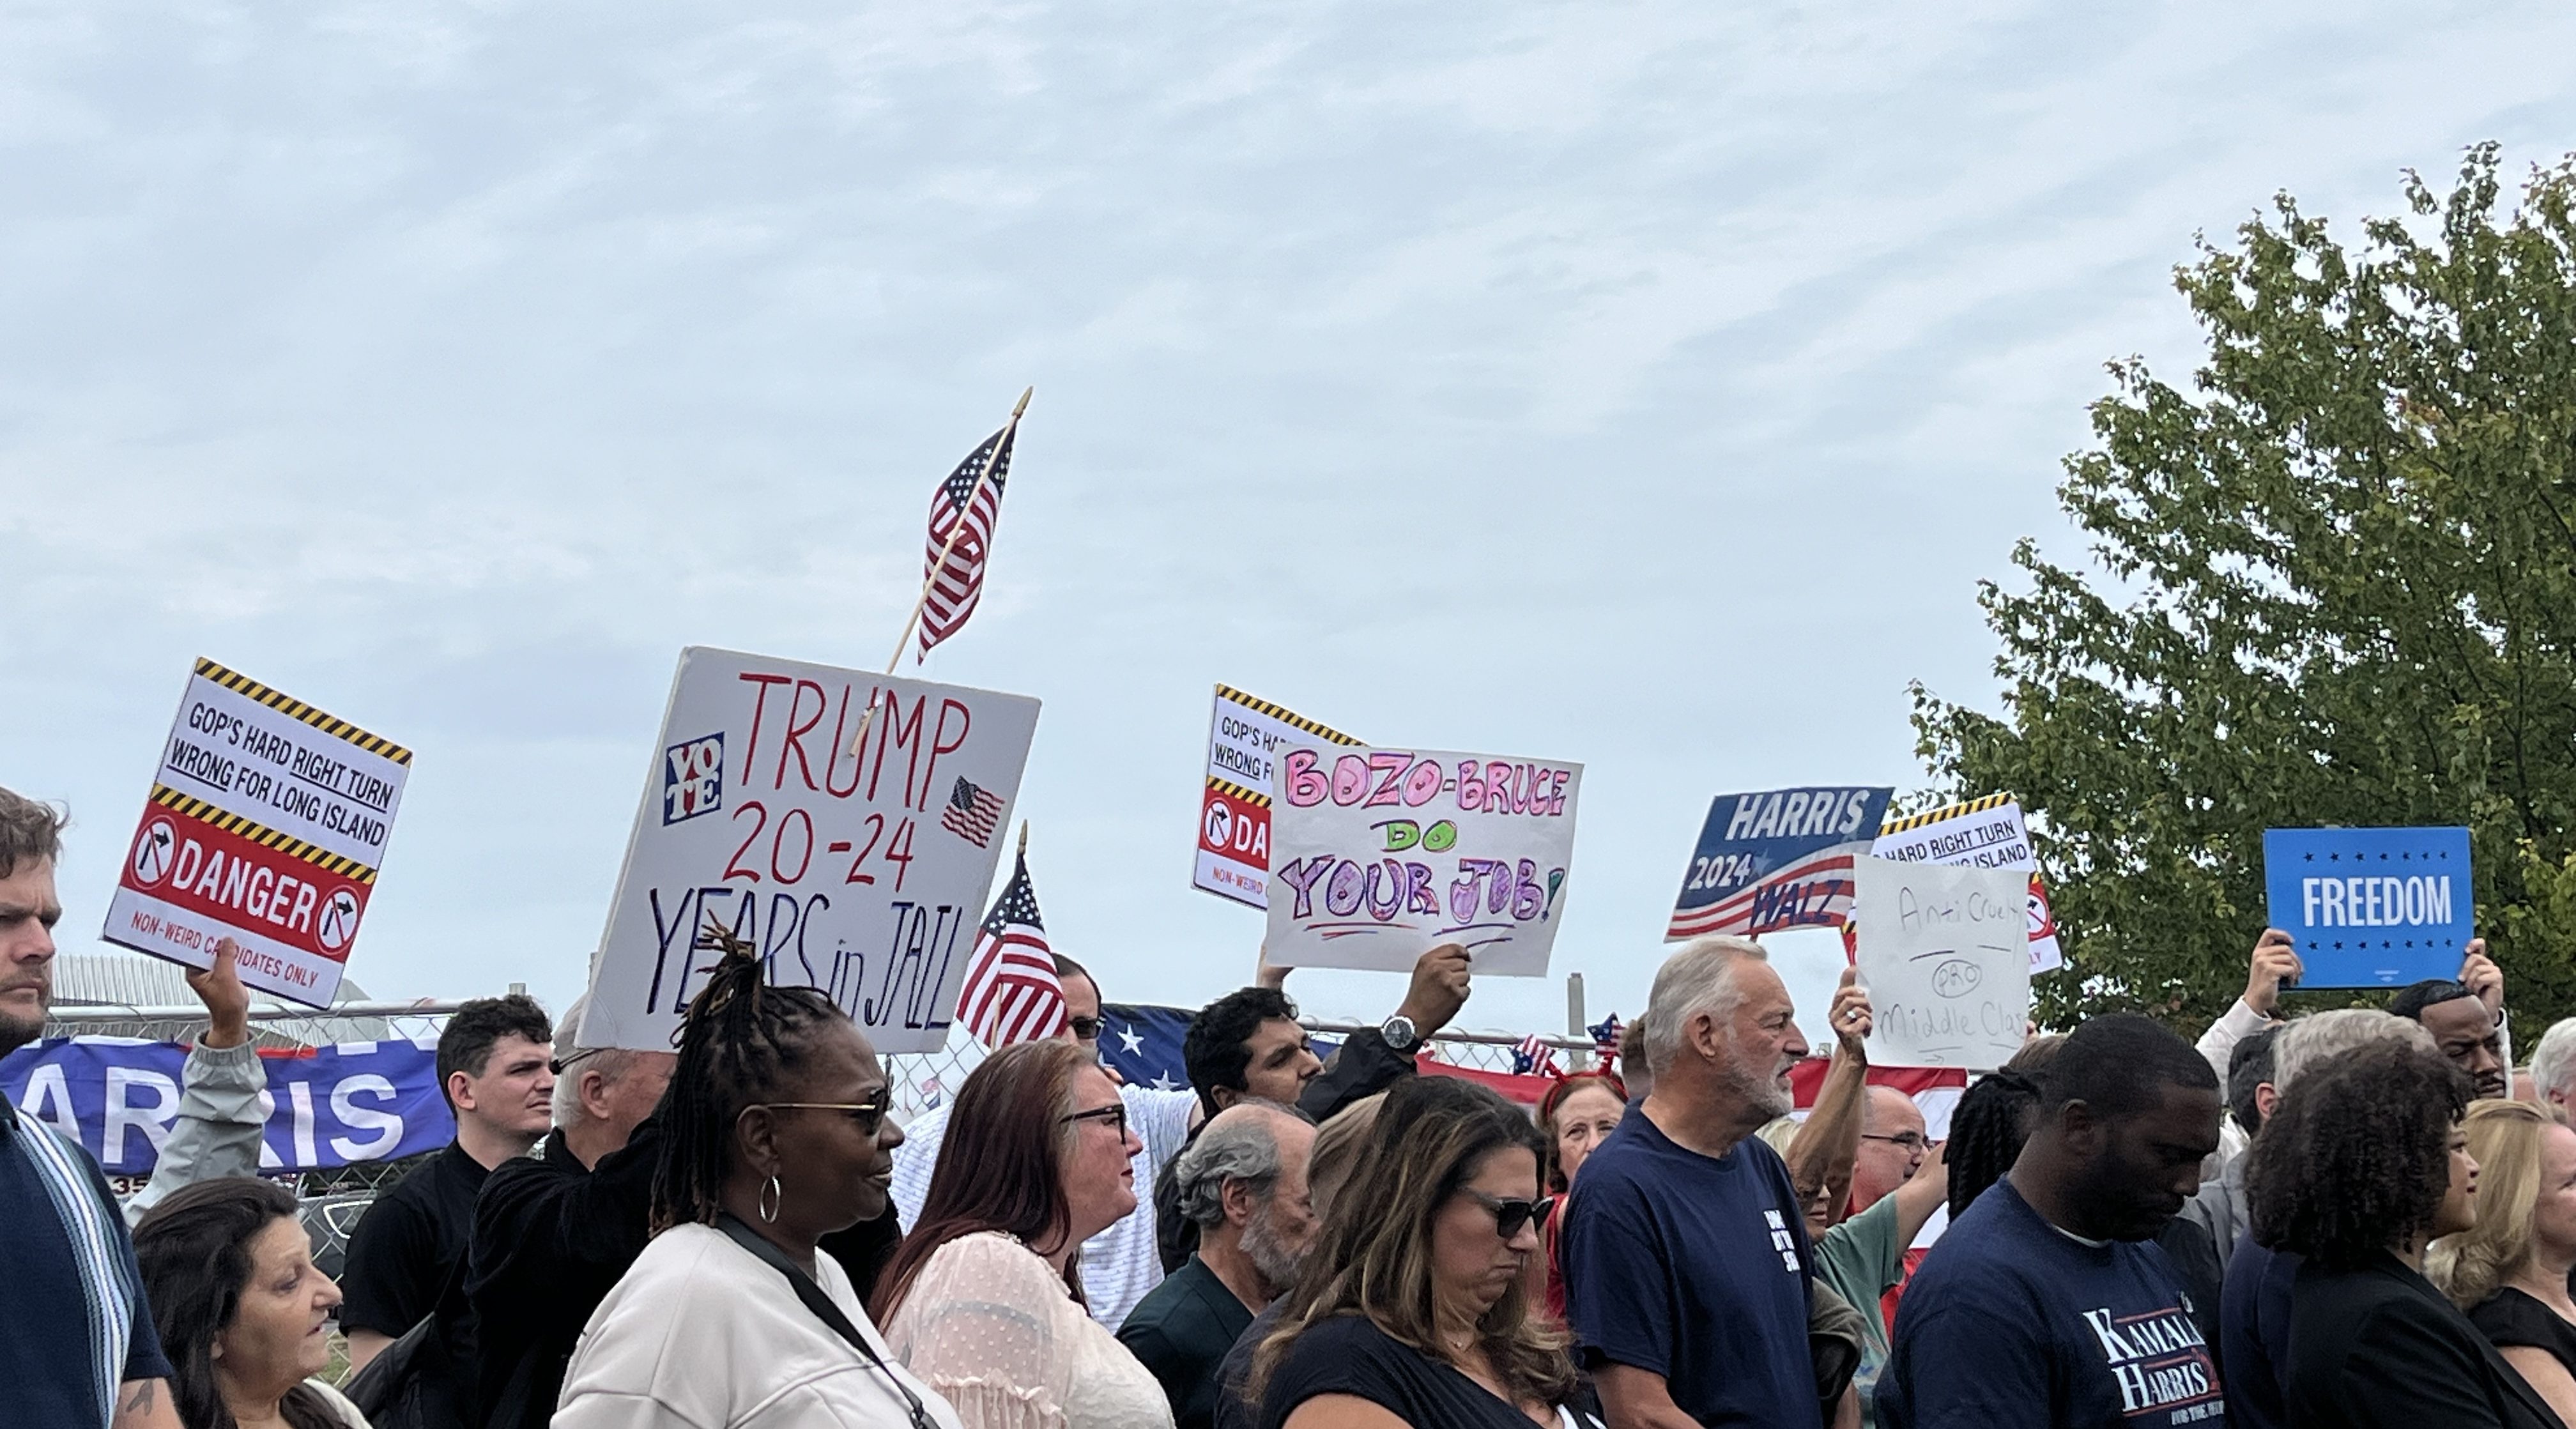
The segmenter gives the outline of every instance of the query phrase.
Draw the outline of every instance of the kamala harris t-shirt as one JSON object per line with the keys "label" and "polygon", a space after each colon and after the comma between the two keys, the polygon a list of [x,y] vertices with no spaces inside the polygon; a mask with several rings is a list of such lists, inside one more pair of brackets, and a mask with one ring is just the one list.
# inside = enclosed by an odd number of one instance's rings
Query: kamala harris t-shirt
{"label": "kamala harris t-shirt", "polygon": [[1890,1362],[1878,1381],[1876,1403],[1880,1429],[2150,1429],[2226,1425],[2226,1402],[2213,1358],[2197,1327],[2190,1302],[2162,1251],[2151,1242],[2083,1242],[2051,1226],[2004,1180],[1985,1192],[1944,1232],[1911,1280],[1898,1314]]}

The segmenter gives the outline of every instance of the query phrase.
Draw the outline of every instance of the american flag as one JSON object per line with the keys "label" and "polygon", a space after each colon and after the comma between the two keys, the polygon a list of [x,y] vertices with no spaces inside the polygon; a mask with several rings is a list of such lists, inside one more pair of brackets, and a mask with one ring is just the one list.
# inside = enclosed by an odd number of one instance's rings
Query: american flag
{"label": "american flag", "polygon": [[987,847],[1005,807],[999,796],[961,777],[956,781],[941,820],[942,826],[966,839],[979,848]]}
{"label": "american flag", "polygon": [[1624,1030],[1623,1025],[1617,1014],[1613,1013],[1602,1022],[1589,1025],[1586,1030],[1594,1040],[1596,1054],[1606,1064],[1616,1057]]}
{"label": "american flag", "polygon": [[1518,1075],[1547,1075],[1557,1071],[1555,1049],[1546,1042],[1540,1034],[1533,1033],[1524,1037],[1514,1050],[1513,1059],[1514,1072]]}
{"label": "american flag", "polygon": [[937,488],[930,511],[926,551],[925,592],[919,636],[920,658],[963,626],[977,605],[1010,461],[1016,426],[1016,420],[982,442]]}
{"label": "american flag", "polygon": [[1024,855],[1018,858],[1011,883],[983,922],[962,990],[957,1018],[990,1049],[1057,1036],[1066,1028],[1068,1013],[1052,955],[1045,938]]}

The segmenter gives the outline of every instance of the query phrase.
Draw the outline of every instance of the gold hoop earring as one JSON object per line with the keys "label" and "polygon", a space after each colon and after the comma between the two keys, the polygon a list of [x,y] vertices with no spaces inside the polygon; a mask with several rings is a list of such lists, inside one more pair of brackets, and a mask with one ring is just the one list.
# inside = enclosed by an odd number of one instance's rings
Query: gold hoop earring
{"label": "gold hoop earring", "polygon": [[758,1213],[764,1223],[774,1224],[783,1204],[783,1189],[779,1178],[773,1174],[761,1189],[758,1204]]}

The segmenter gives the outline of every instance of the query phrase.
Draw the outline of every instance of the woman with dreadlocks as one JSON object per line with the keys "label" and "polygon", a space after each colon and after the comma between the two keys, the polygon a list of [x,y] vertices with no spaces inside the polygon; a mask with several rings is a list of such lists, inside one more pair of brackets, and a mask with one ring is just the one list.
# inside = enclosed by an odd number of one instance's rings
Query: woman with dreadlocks
{"label": "woman with dreadlocks", "polygon": [[663,1136],[650,1199],[654,1239],[590,1318],[567,1370],[557,1429],[844,1429],[961,1429],[951,1408],[897,1363],[868,1317],[846,1274],[817,1241],[883,1211],[898,1128],[888,1118],[889,1086],[872,1048],[850,1019],[819,991],[765,986],[761,960],[733,944],[686,1013],[668,1091],[658,1113]]}

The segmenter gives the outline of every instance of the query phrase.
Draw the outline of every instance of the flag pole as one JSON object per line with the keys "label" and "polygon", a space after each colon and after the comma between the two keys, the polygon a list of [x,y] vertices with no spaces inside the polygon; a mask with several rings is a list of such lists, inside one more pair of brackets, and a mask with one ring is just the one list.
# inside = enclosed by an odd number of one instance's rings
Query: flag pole
{"label": "flag pole", "polygon": [[[923,588],[883,673],[891,677],[899,666],[901,656],[910,645],[938,576],[964,531],[966,510],[971,509],[1011,441],[1013,434],[1035,391],[1032,386],[1025,388],[995,445],[994,458],[980,470],[947,538],[925,577]],[[873,699],[865,711],[849,751],[854,760],[858,756],[880,704]]]}
{"label": "flag pole", "polygon": [[1018,841],[1017,855],[1020,860],[1024,861],[1028,845],[1029,827],[1029,821],[1023,819]]}

